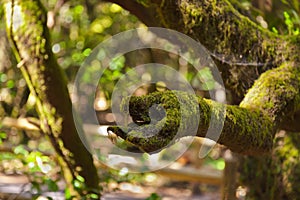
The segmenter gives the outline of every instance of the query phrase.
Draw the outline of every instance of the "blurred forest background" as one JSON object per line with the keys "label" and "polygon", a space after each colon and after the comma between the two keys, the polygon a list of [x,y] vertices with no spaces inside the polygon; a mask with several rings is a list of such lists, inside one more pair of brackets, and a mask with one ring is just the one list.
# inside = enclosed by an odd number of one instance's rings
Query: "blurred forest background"
{"label": "blurred forest background", "polygon": [[[17,62],[13,55],[6,35],[3,10],[0,11],[0,61],[0,193],[6,193],[7,189],[1,190],[2,184],[7,176],[16,178],[27,177],[20,181],[16,180],[20,188],[19,193],[31,193],[35,198],[47,192],[62,191],[64,183],[62,179],[60,167],[50,143],[34,126],[27,125],[26,121],[38,118],[35,108],[35,99],[31,94],[17,66]],[[74,79],[78,70],[83,62],[97,45],[106,39],[120,32],[140,27],[146,27],[137,18],[117,5],[96,0],[41,0],[48,12],[48,18],[47,25],[50,30],[52,41],[52,50],[56,57],[59,64],[66,73],[68,80],[68,87],[72,92]],[[99,162],[96,164],[101,180],[102,190],[107,193],[125,190],[138,194],[146,194],[150,200],[160,199],[164,196],[173,195],[183,195],[182,198],[189,198],[187,195],[209,193],[215,198],[221,198],[216,193],[221,194],[222,181],[211,180],[194,180],[188,175],[174,175],[181,178],[175,182],[172,172],[134,174],[128,173],[126,169],[119,171],[107,168]],[[146,49],[127,54],[116,59],[112,62],[100,81],[101,89],[93,100],[101,124],[109,125],[114,123],[114,119],[111,114],[110,101],[114,85],[125,72],[141,63],[157,62],[168,64],[184,74],[187,79],[199,94],[209,98],[208,92],[214,84],[210,71],[203,71],[199,74],[183,60],[176,55],[156,50]],[[300,35],[300,2],[296,0],[254,0],[250,1],[242,0],[241,5],[246,8],[247,14],[254,22],[276,33],[286,35]],[[226,157],[231,152],[220,146],[216,146],[207,158],[201,160],[197,158],[198,152],[202,141],[197,139],[186,153],[173,165],[174,169],[178,169],[182,167],[191,167],[195,169],[205,168],[222,174],[225,167]],[[149,92],[164,90],[164,83],[145,86],[136,92],[140,95]],[[231,94],[227,94],[227,102],[230,103]],[[160,187],[170,188],[162,191]],[[85,80],[89,82],[89,76]],[[239,196],[243,197],[242,191]]]}

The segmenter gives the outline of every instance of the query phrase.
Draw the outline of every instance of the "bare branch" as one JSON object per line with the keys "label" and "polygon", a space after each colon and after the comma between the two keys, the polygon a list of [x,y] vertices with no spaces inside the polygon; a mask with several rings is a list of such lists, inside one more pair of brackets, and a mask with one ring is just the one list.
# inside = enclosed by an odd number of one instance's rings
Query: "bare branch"
{"label": "bare branch", "polygon": [[20,118],[16,119],[8,117],[5,117],[2,122],[1,124],[5,127],[9,127],[7,128],[13,127],[21,130],[34,131],[40,131],[40,126],[38,124],[34,123],[31,122],[35,121],[39,120],[38,119],[26,118]]}

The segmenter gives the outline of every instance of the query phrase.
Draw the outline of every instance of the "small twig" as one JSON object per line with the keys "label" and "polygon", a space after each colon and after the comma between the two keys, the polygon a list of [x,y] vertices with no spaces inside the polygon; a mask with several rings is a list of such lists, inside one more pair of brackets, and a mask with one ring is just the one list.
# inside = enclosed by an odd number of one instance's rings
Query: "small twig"
{"label": "small twig", "polygon": [[40,131],[40,127],[38,121],[39,121],[38,119],[30,118],[20,118],[16,119],[8,117],[5,117],[2,122],[1,124],[5,127],[12,127],[23,130],[32,131]]}
{"label": "small twig", "polygon": [[26,60],[25,59],[21,60],[17,65],[17,68],[20,68],[25,64]]}

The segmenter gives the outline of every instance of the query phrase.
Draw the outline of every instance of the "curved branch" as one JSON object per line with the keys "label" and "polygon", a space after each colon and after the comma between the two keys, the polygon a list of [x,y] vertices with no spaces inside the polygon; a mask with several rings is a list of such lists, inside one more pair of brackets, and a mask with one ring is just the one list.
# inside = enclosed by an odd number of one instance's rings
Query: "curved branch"
{"label": "curved branch", "polygon": [[255,82],[252,88],[250,89],[241,103],[240,106],[250,109],[258,109],[265,114],[267,114],[272,120],[278,126],[288,117],[298,111],[300,107],[300,74],[299,63],[292,62],[288,62],[283,64],[277,68],[270,70],[262,74],[259,79]]}
{"label": "curved branch", "polygon": [[[146,25],[153,26],[163,26],[185,33],[201,43],[209,50],[217,65],[221,73],[225,85],[227,89],[231,90],[233,99],[231,103],[239,104],[248,90],[259,76],[266,71],[277,67],[287,61],[291,61],[297,59],[295,56],[299,55],[299,45],[297,45],[297,38],[285,37],[277,35],[257,25],[245,16],[239,13],[248,14],[239,5],[237,1],[217,0],[202,0],[204,1],[189,0],[161,1],[157,0],[147,1],[127,0],[125,4],[118,0],[110,1],[120,4],[126,9],[130,10],[132,14],[137,15]],[[300,126],[298,122],[300,118],[300,114],[290,113],[282,122],[280,127],[292,131],[300,131]],[[146,21],[148,15],[155,16],[155,20],[150,23]],[[144,13],[141,15],[137,13],[138,10]],[[138,2],[145,2],[143,4]]]}
{"label": "curved branch", "polygon": [[[180,0],[168,1],[150,0],[146,1],[134,0],[121,1],[117,0],[109,0],[107,1],[118,3],[133,14],[137,16],[148,26],[161,26],[179,31],[189,36],[198,41],[208,49],[222,74],[226,87],[231,90],[236,98],[234,102],[239,103],[246,92],[260,75],[267,70],[278,66],[285,61],[292,60],[295,56],[299,54],[299,47],[297,46],[295,38],[283,37],[264,29],[239,12],[238,2],[234,1],[234,7],[228,0]],[[152,17],[150,22],[148,22],[148,16]],[[247,76],[245,77],[245,70]]]}
{"label": "curved branch", "polygon": [[[155,93],[140,97],[131,97],[129,101],[129,113],[135,123],[130,124],[127,128],[112,127],[107,130],[112,131],[122,138],[146,152],[154,152],[163,148],[173,142],[175,137],[180,137],[191,136],[192,132],[189,128],[194,126],[199,116],[199,122],[197,134],[198,137],[207,137],[206,134],[211,125],[217,132],[222,129],[220,136],[207,136],[211,139],[226,146],[235,152],[254,155],[272,151],[273,141],[276,131],[280,124],[290,113],[294,113],[300,106],[300,70],[297,64],[290,62],[284,64],[279,67],[266,72],[256,81],[254,85],[249,91],[240,106],[236,106],[224,105],[210,100],[206,100],[201,97],[197,96],[197,103],[199,107],[199,113],[196,112],[192,102],[195,97],[193,95],[177,91],[170,91],[162,93]],[[163,117],[161,110],[157,110],[157,114],[151,116],[151,110],[155,104],[161,104],[166,113]],[[185,134],[177,136],[180,127],[184,127]],[[188,109],[181,106],[180,102],[184,102]],[[224,125],[222,126],[222,118],[225,117]],[[124,105],[127,105],[126,99]],[[126,108],[122,110],[126,111]]]}
{"label": "curved branch", "polygon": [[[108,130],[113,132],[131,144],[133,144],[143,151],[151,153],[166,147],[175,142],[174,138],[178,139],[187,136],[193,136],[193,127],[197,126],[197,137],[206,137],[226,146],[235,152],[246,154],[258,154],[270,152],[272,148],[275,131],[274,125],[271,119],[258,110],[250,110],[236,106],[225,105],[197,96],[196,100],[199,107],[199,112],[198,114],[192,102],[196,96],[184,92],[174,91],[167,92],[162,92],[152,93],[146,96],[136,97],[131,97],[129,101],[129,112],[134,122],[127,127],[109,127]],[[155,104],[161,104],[166,111],[166,114],[163,119],[155,117],[149,118],[149,110]],[[216,133],[220,132],[219,137],[215,135],[205,136],[209,128],[212,128]],[[180,106],[179,100],[187,105],[188,110]],[[178,135],[180,127],[184,127],[184,134]],[[199,114],[199,125],[196,124],[198,116]],[[222,120],[224,120],[224,127],[223,125]]]}
{"label": "curved branch", "polygon": [[[243,15],[238,12],[228,0],[205,0],[201,1],[193,0],[183,0],[167,1],[151,0],[147,1],[133,0],[122,1],[116,0],[107,0],[119,4],[130,11],[137,16],[149,26],[164,26],[186,34],[198,41],[202,44],[219,59],[224,60],[228,57],[231,63],[251,63],[254,65],[261,65],[282,63],[282,61],[289,60],[290,56],[294,56],[296,46],[293,45],[294,48],[286,49],[286,45],[292,45],[293,42],[291,38],[279,36],[259,26]],[[157,16],[149,23],[145,20],[149,16]],[[139,13],[143,10],[143,14]]]}

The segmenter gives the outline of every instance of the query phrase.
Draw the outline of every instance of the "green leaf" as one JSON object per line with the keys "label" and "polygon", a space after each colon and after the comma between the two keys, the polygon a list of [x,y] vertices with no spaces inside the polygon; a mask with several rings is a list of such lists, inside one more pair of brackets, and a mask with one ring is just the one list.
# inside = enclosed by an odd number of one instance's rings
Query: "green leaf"
{"label": "green leaf", "polygon": [[17,146],[14,150],[14,153],[17,154],[21,154],[25,156],[27,156],[29,153],[24,147],[23,145],[21,145]]}
{"label": "green leaf", "polygon": [[161,200],[162,199],[158,194],[154,193],[153,193],[149,196],[151,197],[149,197],[145,200]]}
{"label": "green leaf", "polygon": [[84,9],[85,8],[81,5],[77,5],[74,9],[74,12],[79,15],[81,15],[83,13]]}
{"label": "green leaf", "polygon": [[278,34],[278,30],[274,27],[272,27],[272,31],[277,34]]}
{"label": "green leaf", "polygon": [[69,188],[66,188],[65,193],[65,198],[68,200],[72,198],[72,196]]}
{"label": "green leaf", "polygon": [[7,136],[6,132],[0,132],[0,138],[2,139],[6,139],[7,137]]}
{"label": "green leaf", "polygon": [[0,144],[4,141],[2,140],[7,138],[7,134],[4,132],[0,132]]}
{"label": "green leaf", "polygon": [[83,187],[83,186],[82,182],[78,181],[79,180],[74,180],[73,184],[75,188],[80,189],[84,188]]}
{"label": "green leaf", "polygon": [[83,55],[87,57],[88,56],[89,56],[92,51],[90,48],[88,48],[83,51]]}
{"label": "green leaf", "polygon": [[99,195],[97,194],[90,194],[89,197],[91,199],[99,199]]}
{"label": "green leaf", "polygon": [[9,80],[9,82],[8,80],[6,84],[9,89],[13,88],[15,85],[15,84],[14,80]]}
{"label": "green leaf", "polygon": [[55,191],[53,192],[58,191],[59,188],[58,187],[57,183],[51,179],[46,179],[45,182],[47,186],[50,191]]}
{"label": "green leaf", "polygon": [[78,175],[77,177],[76,175],[76,179],[81,182],[83,183],[85,180],[82,176]]}
{"label": "green leaf", "polygon": [[300,31],[298,27],[297,29],[293,31],[293,35],[297,36],[298,34],[299,36]]}
{"label": "green leaf", "polygon": [[113,58],[109,65],[109,68],[112,70],[120,70],[124,67],[125,63],[126,60],[124,56],[121,56]]}

